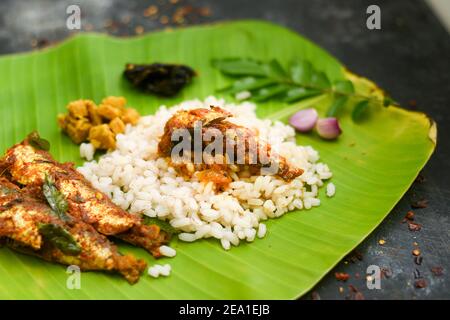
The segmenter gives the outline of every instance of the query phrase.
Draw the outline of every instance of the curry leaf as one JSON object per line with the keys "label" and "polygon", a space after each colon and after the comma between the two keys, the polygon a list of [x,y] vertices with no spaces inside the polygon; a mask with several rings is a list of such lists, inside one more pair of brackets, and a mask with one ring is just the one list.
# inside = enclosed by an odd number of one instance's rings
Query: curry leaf
{"label": "curry leaf", "polygon": [[272,99],[278,98],[282,101],[289,103],[294,103],[309,98],[320,95],[331,95],[333,100],[327,112],[328,116],[337,116],[347,104],[350,98],[355,98],[370,101],[372,102],[352,107],[355,114],[351,119],[356,120],[371,103],[377,103],[381,105],[388,106],[394,102],[390,98],[385,98],[384,100],[369,94],[364,95],[360,93],[356,93],[353,82],[347,79],[332,82],[326,73],[316,69],[310,61],[306,60],[294,60],[290,65],[287,72],[278,61],[273,59],[268,62],[262,62],[248,58],[242,59],[236,58],[214,59],[212,64],[223,73],[227,75],[238,77],[232,84],[232,85],[221,91],[227,94],[236,94],[243,91],[250,91],[251,95],[248,97],[255,101],[260,102]]}
{"label": "curry leaf", "polygon": [[287,93],[285,98],[284,101],[290,103],[302,100],[311,97],[316,96],[321,94],[322,92],[321,90],[311,89],[307,89],[300,87],[301,88],[296,88],[290,89]]}
{"label": "curry leaf", "polygon": [[349,97],[340,95],[334,100],[327,112],[327,116],[330,117],[335,117],[338,115],[345,105]]}
{"label": "curry leaf", "polygon": [[82,251],[79,245],[68,231],[61,226],[56,224],[48,223],[50,224],[39,224],[38,227],[40,233],[44,238],[50,242],[64,253],[70,255],[79,255]]}
{"label": "curry leaf", "polygon": [[313,70],[313,68],[310,62],[308,61],[297,61],[299,60],[292,62],[290,69],[290,76],[294,83],[301,85],[310,84]]}
{"label": "curry leaf", "polygon": [[225,90],[224,91],[230,94],[233,94],[244,91],[249,91],[258,89],[272,85],[276,83],[276,80],[267,78],[258,78],[248,77],[250,78],[246,78],[241,81],[237,81],[230,87]]}
{"label": "curry leaf", "polygon": [[28,134],[27,138],[30,145],[35,148],[35,149],[48,151],[50,148],[50,144],[48,140],[41,138],[38,132],[36,131],[34,131],[29,134]]}
{"label": "curry leaf", "polygon": [[221,60],[213,60],[213,66],[217,68],[225,74],[235,76],[267,76],[268,72],[267,66],[259,62],[253,60],[247,59],[225,59]]}
{"label": "curry leaf", "polygon": [[346,94],[350,94],[354,93],[354,88],[353,83],[349,80],[341,80],[343,81],[338,81],[334,83],[334,88],[337,92]]}
{"label": "curry leaf", "polygon": [[57,215],[60,218],[65,221],[69,221],[70,217],[66,213],[68,208],[68,204],[63,194],[59,191],[50,177],[46,176],[42,187],[43,189],[43,193],[48,203],[51,208],[53,213]]}
{"label": "curry leaf", "polygon": [[261,102],[269,99],[275,96],[277,96],[287,92],[289,89],[289,87],[285,85],[281,84],[266,88],[261,89],[254,94],[252,92],[252,97],[254,101]]}
{"label": "curry leaf", "polygon": [[367,100],[362,100],[355,105],[352,112],[352,118],[355,122],[360,120],[363,116],[369,105],[369,101]]}

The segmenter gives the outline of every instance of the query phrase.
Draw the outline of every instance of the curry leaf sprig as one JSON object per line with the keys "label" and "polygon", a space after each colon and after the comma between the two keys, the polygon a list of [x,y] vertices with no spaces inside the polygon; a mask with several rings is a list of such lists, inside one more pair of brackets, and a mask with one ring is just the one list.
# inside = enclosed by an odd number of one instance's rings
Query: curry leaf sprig
{"label": "curry leaf sprig", "polygon": [[229,94],[236,95],[242,92],[248,92],[251,94],[246,97],[250,98],[256,102],[260,102],[272,99],[280,99],[287,103],[294,103],[305,99],[323,95],[331,95],[333,99],[331,104],[328,109],[327,116],[334,117],[338,115],[344,108],[351,97],[353,102],[352,119],[356,121],[362,118],[369,105],[374,104],[387,106],[393,102],[388,97],[383,100],[375,96],[363,95],[356,92],[352,81],[348,80],[341,80],[332,82],[325,72],[317,70],[309,61],[303,60],[294,61],[286,71],[277,60],[272,60],[267,63],[251,59],[233,58],[213,60],[213,65],[223,73],[229,76],[237,78],[230,86],[221,90],[223,92]]}

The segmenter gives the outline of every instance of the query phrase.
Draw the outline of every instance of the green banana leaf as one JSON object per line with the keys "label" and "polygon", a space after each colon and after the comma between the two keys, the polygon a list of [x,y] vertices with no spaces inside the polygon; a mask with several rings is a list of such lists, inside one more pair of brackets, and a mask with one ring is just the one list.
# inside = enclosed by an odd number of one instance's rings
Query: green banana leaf
{"label": "green banana leaf", "polygon": [[[329,165],[334,174],[332,180],[337,189],[335,197],[329,199],[321,192],[322,205],[318,208],[290,213],[268,222],[268,235],[263,239],[225,251],[214,240],[204,240],[194,243],[176,242],[177,256],[172,259],[163,259],[157,263],[171,263],[172,271],[171,277],[155,279],[144,275],[138,284],[132,286],[118,276],[95,272],[82,273],[80,289],[69,290],[66,285],[68,275],[65,267],[13,252],[6,248],[0,249],[0,299],[229,299],[291,299],[299,297],[309,290],[380,223],[404,194],[431,155],[436,145],[436,124],[424,114],[391,107],[370,108],[369,114],[363,122],[353,123],[349,110],[341,116],[342,136],[335,142],[321,140],[314,134],[297,135],[297,142],[319,150],[322,160]],[[265,61],[276,58],[284,65],[296,58],[308,59],[319,70],[324,71],[332,81],[349,78],[355,82],[357,93],[372,92],[383,94],[372,82],[348,72],[338,61],[323,50],[290,30],[261,21],[241,21],[153,33],[133,38],[121,39],[99,34],[78,35],[54,47],[37,52],[0,57],[0,152],[20,141],[30,132],[36,129],[51,142],[51,152],[58,160],[82,163],[77,147],[57,129],[56,114],[65,111],[65,105],[72,100],[83,98],[99,101],[107,95],[122,95],[143,114],[153,113],[161,104],[169,106],[185,99],[206,97],[229,84],[230,80],[210,65],[211,59],[230,57],[250,57]],[[156,61],[187,64],[198,71],[198,77],[176,98],[164,99],[134,91],[121,75],[126,62],[147,63]],[[293,112],[308,106],[315,106],[324,116],[330,101],[325,97],[317,97],[292,105],[274,101],[258,104],[258,116],[286,121]],[[120,243],[122,252],[130,252],[145,259],[151,264],[156,261],[143,250]]]}

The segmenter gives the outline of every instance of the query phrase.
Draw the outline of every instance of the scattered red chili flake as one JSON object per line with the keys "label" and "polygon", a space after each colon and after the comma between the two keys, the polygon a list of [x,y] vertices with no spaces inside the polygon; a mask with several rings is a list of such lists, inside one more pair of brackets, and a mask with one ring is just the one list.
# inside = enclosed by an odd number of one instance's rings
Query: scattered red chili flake
{"label": "scattered red chili flake", "polygon": [[126,15],[121,18],[121,22],[126,25],[130,23],[131,21],[131,17],[130,15]]}
{"label": "scattered red chili flake", "polygon": [[165,25],[169,23],[169,17],[165,15],[164,15],[162,16],[161,16],[160,20],[159,20],[161,24]]}
{"label": "scattered red chili flake", "polygon": [[431,268],[431,272],[432,272],[434,276],[442,276],[443,274],[443,268],[439,266],[436,266]]}
{"label": "scattered red chili flake", "polygon": [[33,39],[31,42],[31,46],[38,49],[43,48],[49,45],[50,43],[50,41],[44,38],[42,39]]}
{"label": "scattered red chili flake", "polygon": [[356,263],[357,261],[361,261],[363,260],[363,256],[359,251],[355,250],[354,250],[348,254],[345,258],[345,260],[349,261],[353,263]]}
{"label": "scattered red chili flake", "polygon": [[428,206],[428,200],[426,199],[420,199],[422,200],[414,201],[412,202],[411,205],[412,208],[427,208]]}
{"label": "scattered red chili flake", "polygon": [[143,33],[144,32],[144,28],[143,27],[139,25],[140,26],[136,26],[135,29],[135,33],[139,35]]}
{"label": "scattered red chili flake", "polygon": [[155,5],[151,5],[145,9],[143,14],[145,18],[146,17],[150,17],[153,16],[157,14],[159,10],[157,6]]}
{"label": "scattered red chili flake", "polygon": [[423,257],[421,256],[416,256],[414,259],[414,261],[416,265],[421,265],[423,260]]}
{"label": "scattered red chili flake", "polygon": [[408,211],[405,217],[405,219],[410,220],[412,220],[410,221],[414,220],[415,215],[413,211],[409,210],[411,211]]}
{"label": "scattered red chili flake", "polygon": [[409,230],[412,231],[420,231],[422,226],[420,224],[412,222],[409,222],[408,225]]}
{"label": "scattered red chili flake", "polygon": [[381,272],[382,277],[388,278],[392,277],[392,273],[391,269],[387,268],[383,268],[382,267]]}
{"label": "scattered red chili flake", "polygon": [[347,273],[341,272],[336,272],[335,274],[335,278],[339,281],[344,281],[344,282],[348,280],[350,277],[351,276]]}
{"label": "scattered red chili flake", "polygon": [[350,284],[349,286],[349,290],[350,288],[351,292],[355,293],[359,291],[355,288],[357,287],[354,287],[354,286]]}
{"label": "scattered red chili flake", "polygon": [[408,104],[409,108],[413,110],[415,110],[417,108],[417,104],[416,100],[412,99],[408,102]]}
{"label": "scattered red chili flake", "polygon": [[95,27],[91,24],[89,23],[85,23],[87,24],[84,24],[83,29],[86,31],[92,31],[94,28]]}
{"label": "scattered red chili flake", "polygon": [[355,287],[353,285],[349,285],[350,292],[350,296],[348,296],[349,299],[354,300],[365,300],[364,295]]}
{"label": "scattered red chili flake", "polygon": [[177,24],[181,24],[185,22],[186,17],[193,12],[194,8],[192,6],[188,5],[189,6],[184,6],[177,8],[175,12],[172,17],[172,21]]}
{"label": "scattered red chili flake", "polygon": [[425,279],[419,279],[417,280],[416,280],[414,284],[416,288],[423,288],[427,287],[427,281],[426,283]]}
{"label": "scattered red chili flake", "polygon": [[107,19],[104,23],[104,28],[111,32],[113,32],[117,31],[119,27],[119,23],[118,22],[111,19]]}
{"label": "scattered red chili flake", "polygon": [[353,298],[355,300],[365,300],[365,298],[363,294],[359,291],[356,293],[355,294]]}
{"label": "scattered red chili flake", "polygon": [[202,16],[207,17],[211,16],[211,12],[210,8],[206,7],[202,7],[197,11],[199,11],[199,15]]}
{"label": "scattered red chili flake", "polygon": [[419,183],[423,183],[426,182],[426,178],[421,174],[423,173],[419,173],[415,180],[415,182]]}
{"label": "scattered red chili flake", "polygon": [[318,292],[314,291],[311,293],[311,296],[312,300],[321,300],[320,295],[319,296]]}
{"label": "scattered red chili flake", "polygon": [[419,257],[421,253],[419,249],[414,249],[412,252],[413,255],[417,257],[418,255]]}

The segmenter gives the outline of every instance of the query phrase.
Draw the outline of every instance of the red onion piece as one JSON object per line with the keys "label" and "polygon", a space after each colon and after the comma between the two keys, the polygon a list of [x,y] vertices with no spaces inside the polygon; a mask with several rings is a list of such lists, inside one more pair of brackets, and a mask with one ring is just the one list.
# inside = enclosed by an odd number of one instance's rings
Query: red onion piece
{"label": "red onion piece", "polygon": [[330,140],[335,139],[342,133],[342,131],[339,125],[337,118],[331,117],[329,118],[323,118],[318,120],[316,124],[316,130],[320,137]]}
{"label": "red onion piece", "polygon": [[316,110],[313,108],[307,108],[309,109],[304,109],[299,111],[290,117],[289,121],[290,125],[294,127],[296,129],[301,132],[307,132],[313,129],[316,123],[318,118],[318,114]]}

